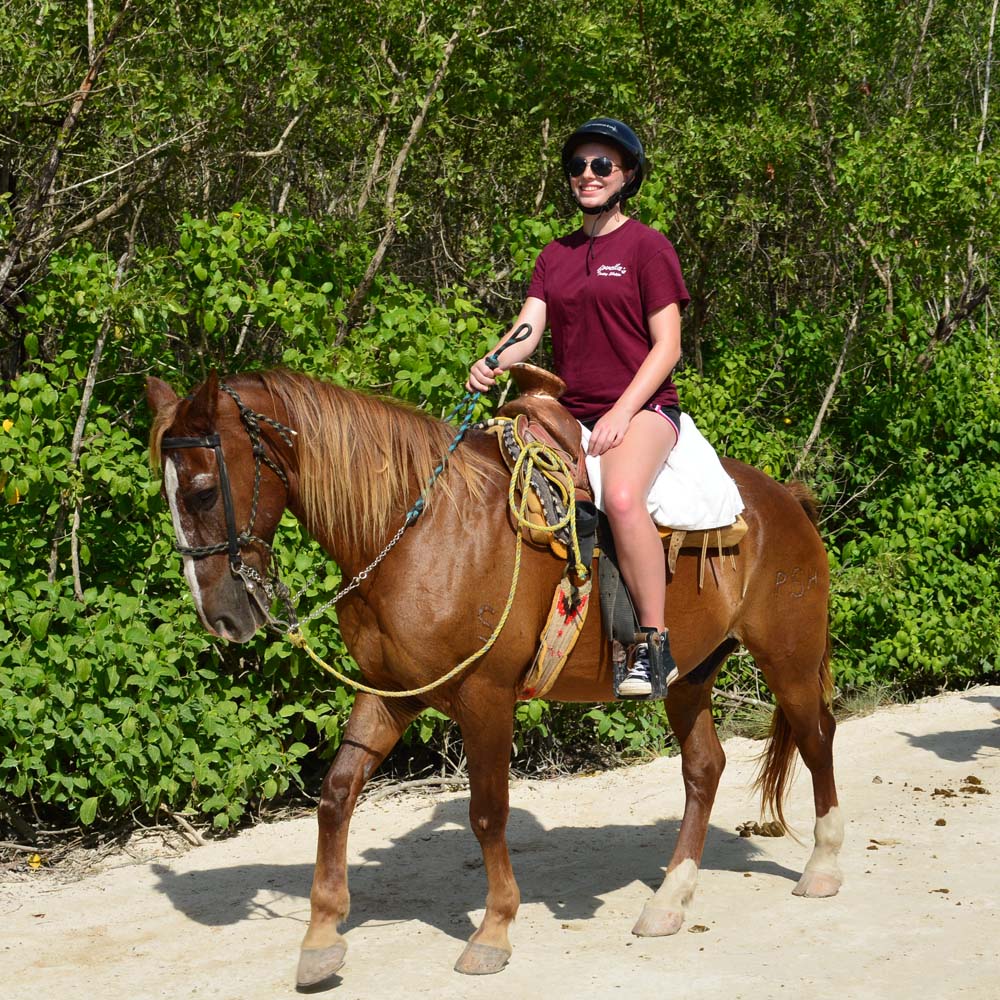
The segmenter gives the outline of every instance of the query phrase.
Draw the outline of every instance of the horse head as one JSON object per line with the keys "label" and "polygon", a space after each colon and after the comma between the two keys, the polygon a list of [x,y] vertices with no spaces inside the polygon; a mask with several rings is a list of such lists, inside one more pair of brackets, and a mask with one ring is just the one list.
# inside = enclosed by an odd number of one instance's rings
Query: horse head
{"label": "horse head", "polygon": [[[147,401],[155,417],[150,441],[152,459],[163,467],[162,493],[171,511],[178,552],[182,553],[185,575],[203,625],[212,633],[236,642],[248,642],[260,626],[268,622],[272,591],[267,575],[271,556],[271,542],[288,498],[287,464],[292,431],[267,414],[255,412],[230,385],[220,383],[214,371],[200,387],[183,399],[165,382],[153,376],[147,379]],[[260,406],[267,394],[240,381],[240,393]]]}

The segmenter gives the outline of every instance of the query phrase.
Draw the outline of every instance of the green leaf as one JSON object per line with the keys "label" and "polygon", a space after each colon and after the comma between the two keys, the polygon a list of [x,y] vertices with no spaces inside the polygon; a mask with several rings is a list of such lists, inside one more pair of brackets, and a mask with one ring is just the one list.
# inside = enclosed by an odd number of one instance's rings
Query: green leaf
{"label": "green leaf", "polygon": [[39,642],[44,639],[48,631],[51,618],[51,613],[46,611],[40,611],[33,615],[29,622],[29,630],[34,640]]}
{"label": "green leaf", "polygon": [[79,819],[82,825],[87,826],[91,825],[94,821],[96,817],[98,808],[98,797],[89,797],[82,802],[79,811]]}

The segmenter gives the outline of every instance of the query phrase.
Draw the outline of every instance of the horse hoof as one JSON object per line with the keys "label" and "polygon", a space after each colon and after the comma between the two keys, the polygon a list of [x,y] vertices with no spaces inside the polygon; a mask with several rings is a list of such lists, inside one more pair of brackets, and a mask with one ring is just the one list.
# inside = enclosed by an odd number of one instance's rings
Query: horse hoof
{"label": "horse hoof", "polygon": [[809,898],[823,898],[833,896],[837,894],[841,885],[840,877],[832,874],[816,871],[806,870],[793,890],[793,895]]}
{"label": "horse hoof", "polygon": [[511,954],[510,950],[474,942],[469,942],[454,967],[457,972],[468,975],[486,975],[498,973],[506,966]]}
{"label": "horse hoof", "polygon": [[659,909],[646,905],[632,930],[633,935],[641,937],[654,937],[674,935],[679,931],[683,923],[683,913],[676,910]]}
{"label": "horse hoof", "polygon": [[347,947],[345,942],[339,942],[332,946],[316,949],[302,948],[296,978],[296,988],[305,989],[317,986],[333,976],[344,965]]}

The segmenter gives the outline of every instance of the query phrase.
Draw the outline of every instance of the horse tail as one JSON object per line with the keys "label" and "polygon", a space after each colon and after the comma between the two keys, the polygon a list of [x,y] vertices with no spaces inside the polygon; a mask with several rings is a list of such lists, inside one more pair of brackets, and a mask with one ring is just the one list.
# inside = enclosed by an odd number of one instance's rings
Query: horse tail
{"label": "horse tail", "polygon": [[[792,834],[782,810],[793,772],[797,749],[792,728],[779,704],[773,713],[767,745],[760,757],[757,775],[753,786],[762,796],[761,814],[768,814],[779,823],[785,832]],[[828,626],[825,647],[817,675],[820,699],[828,708],[832,703],[834,687],[831,666],[831,646]],[[814,526],[818,531],[819,517],[819,506],[814,494],[806,485],[798,481],[783,484],[800,504]]]}
{"label": "horse tail", "polygon": [[818,529],[819,523],[819,504],[812,490],[804,483],[798,480],[793,480],[784,484],[784,488],[790,492],[795,500],[799,502],[812,524]]}

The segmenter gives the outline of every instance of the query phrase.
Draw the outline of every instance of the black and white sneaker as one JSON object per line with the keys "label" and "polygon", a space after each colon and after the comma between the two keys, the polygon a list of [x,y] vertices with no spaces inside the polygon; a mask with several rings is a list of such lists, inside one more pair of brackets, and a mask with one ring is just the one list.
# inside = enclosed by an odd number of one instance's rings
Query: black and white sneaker
{"label": "black and white sneaker", "polygon": [[652,685],[650,679],[649,646],[647,642],[639,642],[632,648],[632,664],[628,673],[619,685],[618,692],[619,697],[630,698],[637,698],[648,697],[652,692]]}

